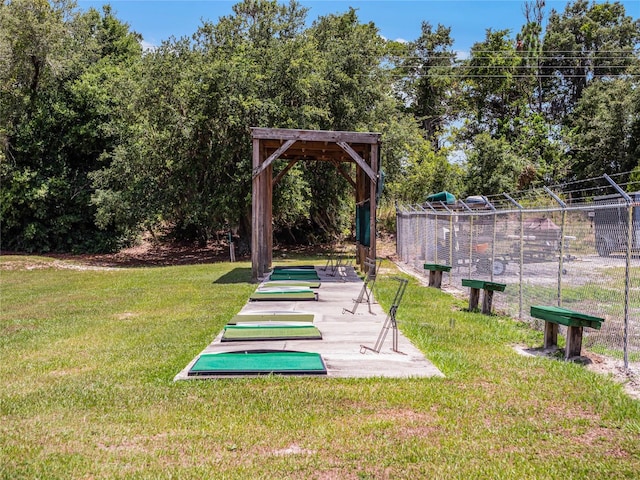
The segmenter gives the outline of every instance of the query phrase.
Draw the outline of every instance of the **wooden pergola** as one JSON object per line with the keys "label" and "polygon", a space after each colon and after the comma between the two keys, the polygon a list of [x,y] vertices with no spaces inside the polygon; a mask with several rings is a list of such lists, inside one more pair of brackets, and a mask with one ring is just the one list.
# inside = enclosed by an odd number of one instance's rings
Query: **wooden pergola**
{"label": "wooden pergola", "polygon": [[[365,205],[368,200],[369,214],[369,246],[357,242],[356,254],[358,263],[363,266],[365,258],[376,258],[376,197],[379,172],[380,134],[372,133],[261,128],[252,128],[253,154],[252,194],[252,277],[254,281],[263,276],[272,266],[273,235],[272,222],[272,196],[273,188],[287,172],[299,161],[325,161],[334,164],[338,174],[343,176],[354,189],[356,205]],[[274,179],[273,174],[273,162],[279,159],[289,161],[286,166]],[[356,164],[355,180],[343,167],[344,162]]]}

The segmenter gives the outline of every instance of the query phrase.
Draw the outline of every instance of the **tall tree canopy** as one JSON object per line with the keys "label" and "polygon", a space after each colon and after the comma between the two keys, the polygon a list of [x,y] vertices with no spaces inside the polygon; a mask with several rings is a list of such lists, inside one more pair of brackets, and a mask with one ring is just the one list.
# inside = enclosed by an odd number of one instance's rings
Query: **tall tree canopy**
{"label": "tall tree canopy", "polygon": [[139,37],[113,16],[109,7],[101,13],[93,9],[80,13],[72,1],[13,0],[0,6],[0,49],[6,53],[0,72],[0,117],[4,120],[0,129],[4,157],[0,166],[2,231],[3,248],[34,250],[106,249],[115,246],[113,237],[97,230],[90,201],[92,190],[89,175],[103,164],[103,153],[116,147],[118,139],[113,127],[121,119],[110,97],[110,89],[128,69],[128,65],[141,57]]}
{"label": "tall tree canopy", "polygon": [[[522,28],[517,32],[489,29],[463,60],[454,55],[451,27],[422,21],[420,37],[407,43],[383,39],[375,24],[361,22],[355,9],[310,20],[307,9],[295,1],[244,0],[233,6],[233,13],[214,22],[204,21],[192,36],[170,39],[143,53],[140,36],[123,23],[111,7],[81,10],[72,0],[3,0],[0,4],[0,232],[3,249],[99,251],[117,248],[144,231],[165,231],[180,239],[206,243],[222,229],[234,229],[248,246],[251,192],[251,126],[382,132],[382,163],[388,185],[384,195],[391,200],[421,202],[426,195],[442,188],[463,195],[525,188],[538,181],[559,182],[633,170],[637,173],[640,154],[640,19],[631,17],[620,3],[569,2],[563,11],[546,11],[545,0],[524,2]],[[274,231],[281,240],[313,242],[349,233],[353,220],[353,188],[331,163],[300,163],[291,168],[274,189]],[[287,165],[275,161],[275,174]]]}

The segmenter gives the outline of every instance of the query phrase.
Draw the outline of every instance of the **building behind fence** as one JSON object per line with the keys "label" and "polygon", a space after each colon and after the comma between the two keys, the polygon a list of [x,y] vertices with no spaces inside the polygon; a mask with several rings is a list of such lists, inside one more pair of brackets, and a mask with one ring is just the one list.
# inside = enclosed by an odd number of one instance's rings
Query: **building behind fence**
{"label": "building behind fence", "polygon": [[443,277],[443,284],[449,284],[462,290],[462,278],[489,280],[508,284],[505,292],[494,297],[495,308],[542,329],[543,323],[529,315],[531,305],[557,305],[605,318],[601,331],[585,329],[583,343],[589,350],[623,360],[625,368],[629,368],[629,362],[640,362],[640,207],[640,193],[624,193],[633,185],[605,176],[579,184],[572,184],[488,197],[471,197],[448,204],[444,202],[397,206],[397,253],[400,260],[417,271],[422,271],[425,262],[452,265],[451,271]]}

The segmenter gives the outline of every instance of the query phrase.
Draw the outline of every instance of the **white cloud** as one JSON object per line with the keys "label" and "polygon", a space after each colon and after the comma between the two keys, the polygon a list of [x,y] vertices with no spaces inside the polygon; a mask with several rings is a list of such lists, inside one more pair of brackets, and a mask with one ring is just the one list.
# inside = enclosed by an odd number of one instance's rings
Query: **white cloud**
{"label": "white cloud", "polygon": [[[400,38],[396,38],[398,39],[393,40],[400,43],[405,44],[409,43],[406,39]],[[379,35],[380,38],[386,41],[388,41],[388,38],[383,35]]]}
{"label": "white cloud", "polygon": [[150,51],[152,52],[156,50],[158,46],[144,40],[141,40],[140,43],[143,50],[144,51]]}

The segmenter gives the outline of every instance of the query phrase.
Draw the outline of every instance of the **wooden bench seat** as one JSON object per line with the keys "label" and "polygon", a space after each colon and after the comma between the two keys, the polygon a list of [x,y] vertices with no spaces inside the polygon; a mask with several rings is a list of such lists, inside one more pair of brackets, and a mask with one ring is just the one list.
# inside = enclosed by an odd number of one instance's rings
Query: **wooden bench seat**
{"label": "wooden bench seat", "polygon": [[480,289],[484,292],[481,312],[484,314],[491,314],[492,310],[492,302],[494,291],[505,292],[506,284],[488,281],[471,279],[462,279],[462,287],[470,287],[469,310],[475,310],[478,306],[480,294]]}
{"label": "wooden bench seat", "polygon": [[443,272],[449,272],[452,266],[440,264],[434,264],[424,263],[424,269],[429,271],[429,286],[436,288],[441,288],[442,276]]}
{"label": "wooden bench seat", "polygon": [[562,325],[567,326],[567,333],[565,353],[565,359],[567,359],[581,355],[582,336],[584,327],[600,329],[605,319],[560,307],[546,306],[532,306],[530,310],[531,316],[545,321],[544,336],[544,348],[550,348],[557,347],[557,343],[558,325]]}

